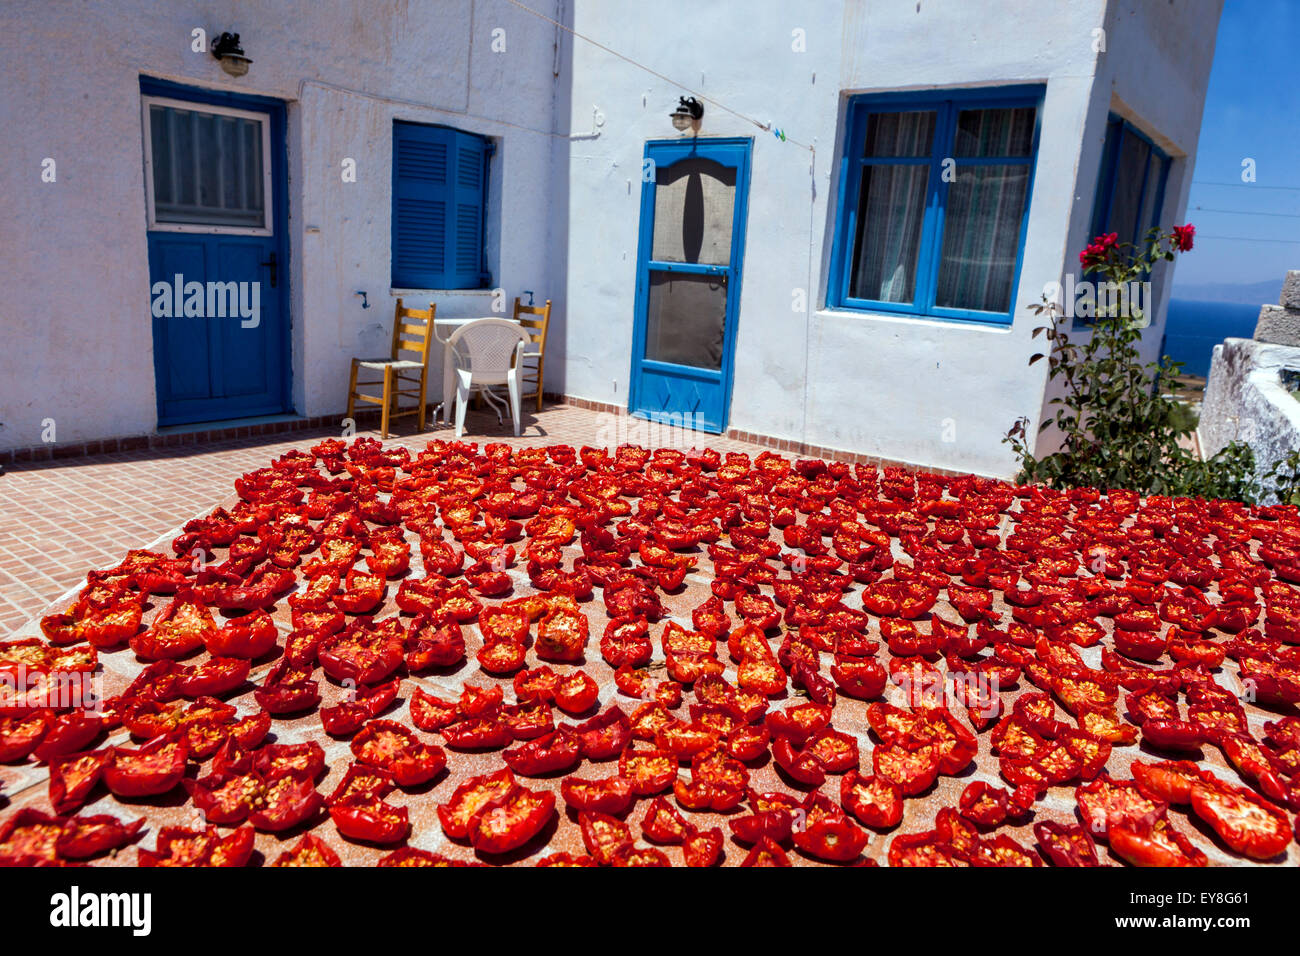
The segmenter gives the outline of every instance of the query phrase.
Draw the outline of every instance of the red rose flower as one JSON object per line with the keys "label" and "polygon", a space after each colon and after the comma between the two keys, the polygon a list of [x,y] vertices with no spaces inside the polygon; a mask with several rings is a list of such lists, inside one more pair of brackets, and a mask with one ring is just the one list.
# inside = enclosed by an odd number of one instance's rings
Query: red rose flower
{"label": "red rose flower", "polygon": [[1176,250],[1181,251],[1190,251],[1193,247],[1193,239],[1195,231],[1195,226],[1189,223],[1185,225],[1173,227],[1172,233],[1173,245]]}
{"label": "red rose flower", "polygon": [[1118,245],[1118,233],[1113,233],[1097,236],[1093,240],[1079,256],[1081,263],[1086,270],[1100,266],[1104,264],[1111,250]]}

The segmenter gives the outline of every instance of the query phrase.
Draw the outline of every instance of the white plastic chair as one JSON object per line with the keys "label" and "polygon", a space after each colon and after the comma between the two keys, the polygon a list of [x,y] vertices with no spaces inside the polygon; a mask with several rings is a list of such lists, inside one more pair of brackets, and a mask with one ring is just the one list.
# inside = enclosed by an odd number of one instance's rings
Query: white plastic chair
{"label": "white plastic chair", "polygon": [[473,390],[478,390],[496,411],[501,422],[500,401],[491,391],[492,386],[506,385],[509,393],[509,405],[515,437],[521,433],[520,408],[519,361],[530,339],[529,330],[507,319],[486,318],[461,325],[447,342],[451,352],[457,389],[455,419],[456,438],[462,437],[466,409]]}

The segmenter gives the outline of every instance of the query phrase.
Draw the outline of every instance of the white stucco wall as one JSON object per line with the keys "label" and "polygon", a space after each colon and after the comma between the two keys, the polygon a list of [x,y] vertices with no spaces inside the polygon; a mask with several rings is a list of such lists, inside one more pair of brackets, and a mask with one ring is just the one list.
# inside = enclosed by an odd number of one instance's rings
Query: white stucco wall
{"label": "white stucco wall", "polygon": [[[749,4],[742,25],[730,7],[666,0],[652,6],[618,0],[577,6],[575,28],[664,74],[817,149],[811,183],[808,153],[707,104],[701,136],[755,136],[730,427],[932,466],[1006,475],[1014,462],[1001,437],[1020,414],[1038,419],[1044,399],[1046,363],[1028,367],[1036,318],[1026,310],[1046,284],[1073,266],[1091,209],[1100,145],[1084,133],[1103,129],[1114,87],[1187,154],[1193,154],[1219,3],[1211,0],[1171,6],[1136,3],[1028,4],[1006,0],[976,4],[953,0]],[[858,92],[1045,83],[1046,88],[1028,231],[1013,324],[1007,328],[816,308],[810,314],[791,311],[793,289],[810,289],[813,304],[824,303],[847,97]],[[666,117],[682,90],[580,41],[576,45],[571,121],[576,129],[591,102],[606,114],[605,136],[574,147],[569,201],[570,244],[567,390],[582,397],[625,404],[633,321],[640,161],[645,140],[675,136]],[[1194,69],[1181,62],[1178,43],[1186,36],[1206,60]],[[1179,17],[1191,17],[1173,36],[1143,43]],[[1107,25],[1109,55],[1094,50],[1094,30]],[[1167,208],[1186,195],[1185,183],[1172,179]],[[806,53],[793,52],[791,32],[804,30]],[[1150,45],[1158,51],[1153,63],[1133,65]],[[1173,83],[1159,82],[1161,70],[1173,70]]]}
{"label": "white stucco wall", "polygon": [[[558,154],[553,137],[557,30],[501,0],[206,0],[193,2],[21,0],[0,5],[0,61],[6,65],[5,94],[0,98],[1,156],[7,172],[0,249],[0,331],[8,344],[0,354],[0,449],[40,444],[43,418],[55,418],[59,442],[148,433],[156,424],[145,219],[139,81],[141,73],[196,86],[277,97],[288,102],[289,209],[294,408],[303,415],[333,414],[345,406],[348,362],[352,355],[386,352],[392,319],[390,284],[391,127],[393,118],[448,125],[495,138],[498,151],[492,166],[488,244],[493,281],[512,296],[527,287],[554,299],[547,235]],[[209,54],[190,51],[191,29],[205,28],[210,41],[225,30],[238,33],[253,63],[246,77],[232,80]],[[485,295],[433,295],[442,315],[486,314],[491,300]],[[342,183],[340,161],[357,159],[357,183]],[[40,182],[41,160],[57,161],[57,183]],[[504,29],[505,51],[491,50],[495,29]],[[558,3],[536,0],[533,5],[554,15]],[[367,290],[372,308],[362,311],[359,289]]]}

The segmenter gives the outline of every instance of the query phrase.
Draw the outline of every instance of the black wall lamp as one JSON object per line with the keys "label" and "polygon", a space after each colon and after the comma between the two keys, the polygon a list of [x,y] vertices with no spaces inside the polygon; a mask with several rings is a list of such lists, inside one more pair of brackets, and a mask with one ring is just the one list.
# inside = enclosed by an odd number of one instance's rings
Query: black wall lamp
{"label": "black wall lamp", "polygon": [[693,129],[698,131],[700,122],[704,112],[703,105],[695,97],[679,97],[679,106],[669,115],[675,129],[683,132],[689,129]]}
{"label": "black wall lamp", "polygon": [[246,56],[240,45],[240,39],[238,33],[223,32],[212,46],[212,54],[220,63],[224,71],[231,76],[237,77],[245,75],[252,60]]}

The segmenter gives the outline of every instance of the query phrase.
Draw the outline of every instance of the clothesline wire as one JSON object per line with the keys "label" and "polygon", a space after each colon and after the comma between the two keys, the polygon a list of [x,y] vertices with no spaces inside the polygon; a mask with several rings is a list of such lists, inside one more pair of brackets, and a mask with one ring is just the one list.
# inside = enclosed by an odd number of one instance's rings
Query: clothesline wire
{"label": "clothesline wire", "polygon": [[[739,118],[765,131],[772,131],[772,123],[764,123],[658,71],[620,52],[593,38],[579,32],[544,13],[527,6],[518,0],[506,0],[512,5],[547,22],[577,38],[582,40],[625,62],[670,84],[685,90],[697,98]],[[786,136],[783,140],[814,153],[814,147]]]}

